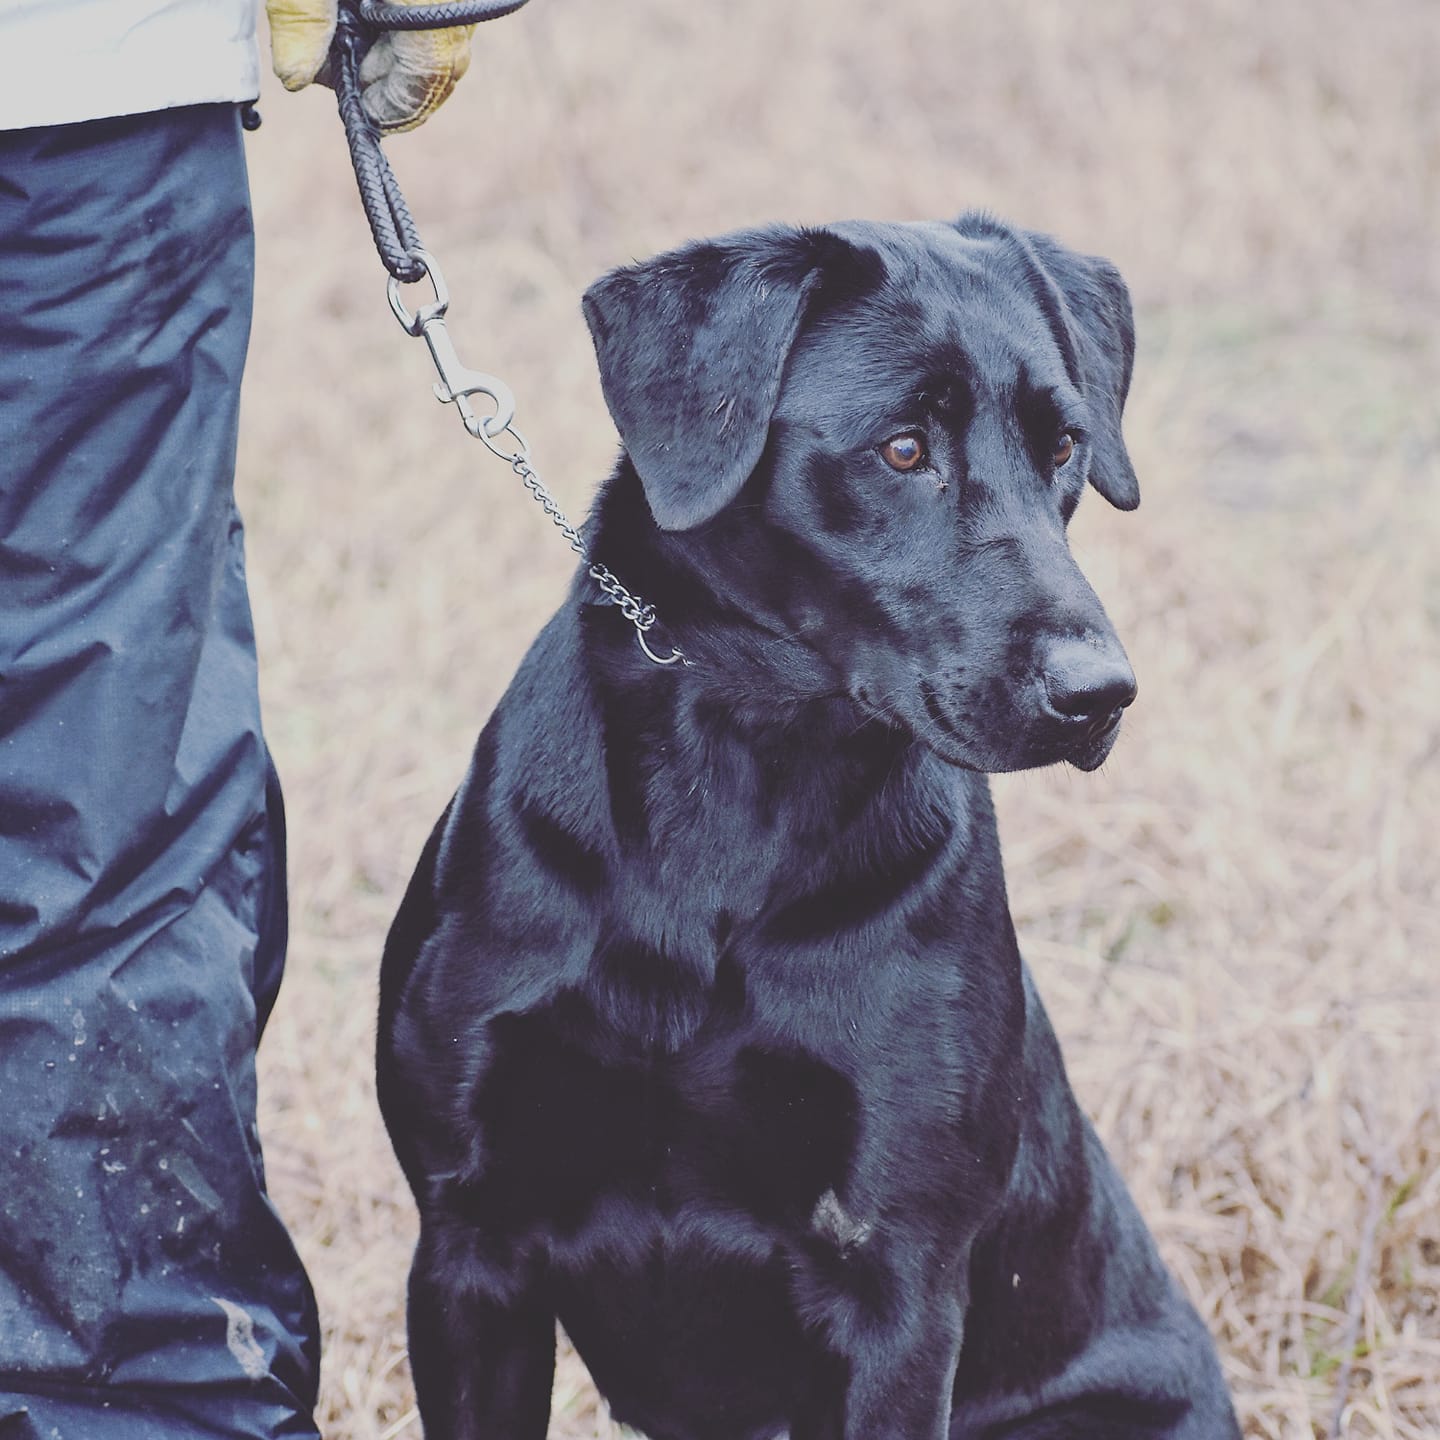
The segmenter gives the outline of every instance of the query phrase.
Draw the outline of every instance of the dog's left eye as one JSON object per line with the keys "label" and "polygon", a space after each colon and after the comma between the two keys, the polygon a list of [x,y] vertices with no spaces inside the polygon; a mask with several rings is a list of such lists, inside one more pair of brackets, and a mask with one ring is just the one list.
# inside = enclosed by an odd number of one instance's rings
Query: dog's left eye
{"label": "dog's left eye", "polygon": [[1069,432],[1065,432],[1058,438],[1051,459],[1055,469],[1063,468],[1072,457],[1076,447],[1074,438]]}
{"label": "dog's left eye", "polygon": [[915,432],[905,432],[886,441],[880,448],[881,457],[894,469],[902,472],[914,470],[924,463],[928,455],[923,436]]}

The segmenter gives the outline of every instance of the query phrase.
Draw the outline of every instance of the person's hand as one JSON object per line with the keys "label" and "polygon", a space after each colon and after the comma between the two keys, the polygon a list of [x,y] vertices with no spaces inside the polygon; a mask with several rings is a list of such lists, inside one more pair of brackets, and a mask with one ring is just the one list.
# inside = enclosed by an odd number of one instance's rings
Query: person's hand
{"label": "person's hand", "polygon": [[[431,30],[383,32],[364,56],[360,71],[362,103],[370,116],[386,134],[413,129],[430,116],[449,95],[468,66],[473,25]],[[266,0],[274,71],[288,90],[298,90],[317,80],[323,84],[332,83],[326,63],[335,32],[337,0]],[[422,3],[418,0],[399,0],[407,4]]]}

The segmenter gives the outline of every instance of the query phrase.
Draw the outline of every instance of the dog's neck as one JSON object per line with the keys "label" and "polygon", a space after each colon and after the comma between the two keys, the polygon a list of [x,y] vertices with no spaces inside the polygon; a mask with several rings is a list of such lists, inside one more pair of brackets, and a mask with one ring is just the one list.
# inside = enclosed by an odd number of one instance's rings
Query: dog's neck
{"label": "dog's neck", "polygon": [[714,875],[716,893],[746,890],[754,907],[790,888],[813,888],[817,873],[903,865],[943,834],[965,844],[975,817],[989,810],[983,776],[956,771],[910,734],[872,717],[847,696],[810,650],[725,600],[689,560],[686,543],[656,530],[633,471],[623,463],[597,505],[593,552],[658,610],[660,645],[679,644],[695,661],[693,668],[658,668],[643,656],[622,616],[599,599],[583,574],[572,597],[583,668],[590,678],[598,721],[616,839],[632,855],[649,851],[656,874]]}
{"label": "dog's neck", "polygon": [[[661,652],[678,645],[693,665],[686,678],[712,691],[737,718],[747,717],[760,732],[771,717],[789,725],[814,701],[845,701],[844,685],[830,667],[756,597],[746,598],[747,587],[784,567],[785,561],[769,548],[767,527],[753,523],[755,513],[763,508],[768,477],[763,465],[724,514],[694,532],[662,532],[651,515],[640,477],[624,454],[601,490],[589,524],[591,552],[655,610],[657,623],[652,639]],[[826,704],[819,713],[834,713],[840,728],[862,723],[864,713]],[[583,578],[578,594],[597,601],[601,598],[592,581]]]}
{"label": "dog's neck", "polygon": [[607,793],[594,795],[586,810],[609,818],[615,847],[627,857],[614,903],[630,915],[643,914],[658,936],[684,928],[670,906],[681,901],[692,920],[697,905],[717,922],[724,913],[740,918],[779,913],[818,896],[814,908],[828,913],[871,888],[875,878],[918,873],[948,853],[955,861],[981,834],[973,822],[988,811],[983,777],[954,771],[913,738],[864,716],[847,699],[827,698],[774,706],[769,713],[735,699],[721,680],[654,668],[640,654],[618,614],[592,605],[579,628],[593,687],[599,763],[591,770]]}

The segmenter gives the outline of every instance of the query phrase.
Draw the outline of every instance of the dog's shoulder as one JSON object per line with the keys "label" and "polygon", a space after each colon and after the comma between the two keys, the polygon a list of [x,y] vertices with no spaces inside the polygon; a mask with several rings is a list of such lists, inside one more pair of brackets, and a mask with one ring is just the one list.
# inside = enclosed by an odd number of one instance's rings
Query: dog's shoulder
{"label": "dog's shoulder", "polygon": [[490,1013],[543,964],[549,967],[588,926],[589,900],[609,879],[608,824],[598,810],[593,776],[600,759],[593,696],[583,681],[576,614],[568,605],[555,615],[536,640],[480,734],[461,783],[431,835],[390,933],[382,970],[382,1022],[395,1020],[405,1009],[425,1008],[431,991],[472,1017]]}

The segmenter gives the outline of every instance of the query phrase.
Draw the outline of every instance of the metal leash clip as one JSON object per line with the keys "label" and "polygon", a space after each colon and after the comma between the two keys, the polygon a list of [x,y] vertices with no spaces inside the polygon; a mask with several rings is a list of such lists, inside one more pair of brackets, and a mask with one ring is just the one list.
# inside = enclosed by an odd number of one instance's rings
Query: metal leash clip
{"label": "metal leash clip", "polygon": [[[435,299],[411,312],[400,297],[400,280],[392,274],[387,281],[387,296],[392,312],[409,336],[424,338],[440,379],[432,388],[440,403],[454,403],[472,437],[488,442],[504,433],[515,420],[516,406],[512,390],[504,381],[488,373],[470,369],[460,361],[444,319],[451,300],[444,276],[434,256],[417,246],[408,252],[431,282]],[[495,401],[496,413],[482,419],[469,403],[469,396],[482,394]]]}

